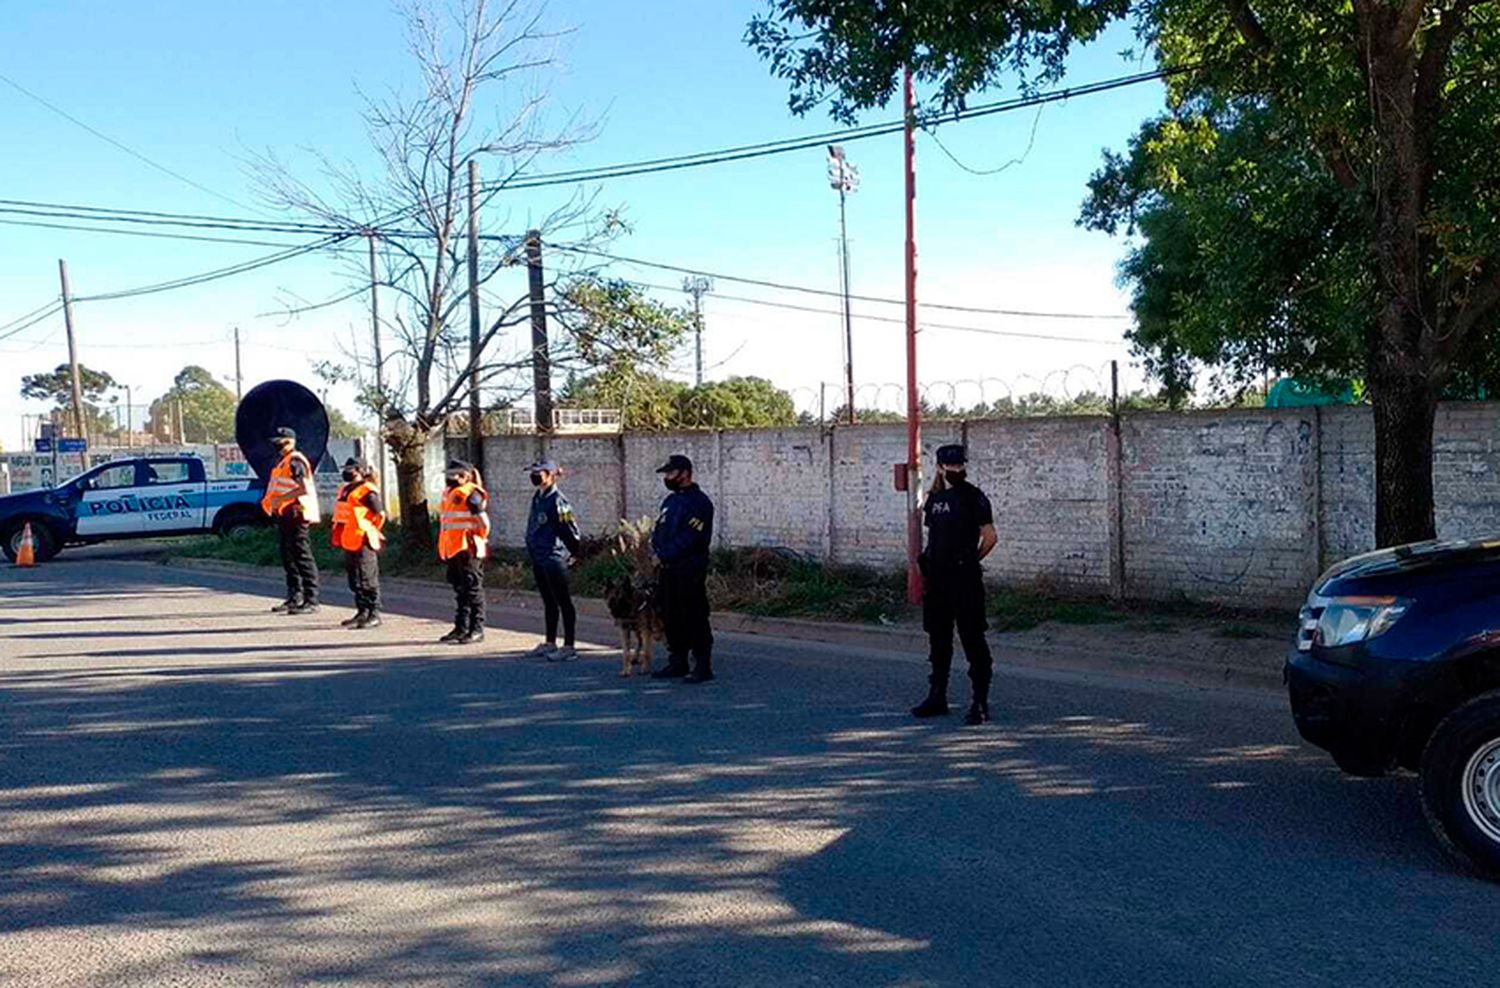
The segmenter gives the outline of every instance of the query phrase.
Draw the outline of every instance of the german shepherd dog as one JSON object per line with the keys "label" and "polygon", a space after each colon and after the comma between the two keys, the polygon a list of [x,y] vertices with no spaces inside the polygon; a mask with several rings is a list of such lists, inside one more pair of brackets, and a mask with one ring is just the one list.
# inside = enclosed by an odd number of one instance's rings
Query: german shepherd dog
{"label": "german shepherd dog", "polygon": [[637,668],[644,676],[652,672],[654,644],[665,637],[657,586],[657,566],[650,542],[652,519],[644,518],[636,522],[621,521],[614,556],[625,564],[626,571],[606,584],[605,598],[608,609],[621,633],[622,657],[621,677],[630,677]]}
{"label": "german shepherd dog", "polygon": [[606,591],[607,607],[621,633],[622,647],[622,664],[619,676],[623,678],[630,677],[637,668],[643,676],[652,673],[654,644],[663,638],[664,629],[654,579],[644,579],[638,576],[626,576],[610,582]]}

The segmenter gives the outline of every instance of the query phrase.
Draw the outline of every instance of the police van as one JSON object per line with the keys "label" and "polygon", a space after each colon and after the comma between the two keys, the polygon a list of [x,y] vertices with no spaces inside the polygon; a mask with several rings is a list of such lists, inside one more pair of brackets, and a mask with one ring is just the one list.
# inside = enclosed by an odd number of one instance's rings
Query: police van
{"label": "police van", "polygon": [[0,497],[0,548],[14,562],[29,522],[37,560],[49,560],[66,546],[91,544],[110,540],[210,533],[232,536],[268,522],[259,506],[264,482],[254,479],[208,480],[202,460],[192,457],[167,456],[113,460],[55,487]]}

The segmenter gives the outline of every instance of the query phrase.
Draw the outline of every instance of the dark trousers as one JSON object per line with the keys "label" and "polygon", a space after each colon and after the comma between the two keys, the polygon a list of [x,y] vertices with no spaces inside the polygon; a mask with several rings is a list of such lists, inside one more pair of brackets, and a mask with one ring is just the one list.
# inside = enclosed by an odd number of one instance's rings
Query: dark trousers
{"label": "dark trousers", "polygon": [[349,589],[353,594],[357,611],[377,611],[379,607],[380,586],[378,552],[366,545],[357,551],[345,551],[345,563]]}
{"label": "dark trousers", "polygon": [[309,537],[309,526],[300,512],[293,511],[276,517],[281,560],[285,573],[287,589],[287,600],[317,603],[319,596],[319,574],[312,552]]}
{"label": "dark trousers", "polygon": [[532,565],[534,578],[543,603],[545,619],[546,638],[547,642],[556,642],[560,615],[563,627],[564,645],[571,646],[575,645],[576,611],[571,596],[567,568],[564,560],[554,557],[534,559]]}
{"label": "dark trousers", "polygon": [[667,644],[669,665],[686,668],[689,652],[705,669],[710,665],[713,640],[709,619],[710,611],[706,588],[706,566],[673,567],[665,566],[660,570],[659,585],[660,602]]}
{"label": "dark trousers", "polygon": [[929,566],[924,578],[923,609],[924,627],[930,639],[931,686],[935,692],[946,694],[954,651],[953,639],[955,626],[967,659],[974,700],[987,702],[992,677],[993,661],[985,636],[987,621],[985,609],[985,592],[980,565],[972,564],[949,567]]}
{"label": "dark trousers", "polygon": [[455,627],[467,630],[483,629],[485,622],[485,600],[483,590],[483,560],[468,552],[461,552],[447,560],[447,581],[453,587],[456,597]]}

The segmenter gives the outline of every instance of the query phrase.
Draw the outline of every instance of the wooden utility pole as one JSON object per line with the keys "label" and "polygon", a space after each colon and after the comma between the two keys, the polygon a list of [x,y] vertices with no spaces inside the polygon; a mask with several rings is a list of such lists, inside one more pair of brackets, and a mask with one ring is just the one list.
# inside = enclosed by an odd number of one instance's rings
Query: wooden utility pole
{"label": "wooden utility pole", "polygon": [[480,342],[479,253],[478,215],[477,206],[478,162],[471,158],[468,163],[468,287],[469,329],[469,442],[471,462],[482,471],[483,453],[482,417],[480,389]]}
{"label": "wooden utility pole", "polygon": [[552,429],[552,398],[550,380],[550,363],[545,301],[545,290],[540,231],[534,230],[528,232],[525,246],[528,271],[532,328],[535,421],[538,434],[549,434]]}
{"label": "wooden utility pole", "polygon": [[375,239],[373,231],[367,234],[369,262],[371,326],[374,360],[374,379],[377,420],[377,456],[381,490],[387,490],[387,472],[384,433],[385,399],[383,377],[383,365],[378,300],[378,282]]}
{"label": "wooden utility pole", "polygon": [[71,297],[65,260],[58,260],[65,321],[71,380],[71,397],[76,437],[83,438],[87,442],[88,436],[83,408],[80,368],[78,360]]}
{"label": "wooden utility pole", "polygon": [[240,332],[238,327],[234,327],[234,334],[235,370],[236,394],[237,402],[242,399],[242,380],[241,359]]}

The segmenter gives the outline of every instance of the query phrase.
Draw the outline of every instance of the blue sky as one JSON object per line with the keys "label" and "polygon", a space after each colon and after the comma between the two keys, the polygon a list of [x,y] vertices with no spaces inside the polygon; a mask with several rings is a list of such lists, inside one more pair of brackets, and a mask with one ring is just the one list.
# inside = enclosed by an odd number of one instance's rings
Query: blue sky
{"label": "blue sky", "polygon": [[[8,198],[234,215],[260,210],[244,159],[270,148],[312,173],[310,150],[369,169],[357,86],[372,93],[413,84],[398,15],[384,2],[266,0],[249,4],[63,2],[8,9],[4,74],[112,137],[235,202],[209,194],[152,169],[0,83],[4,154],[0,156],[0,187]],[[1161,107],[1160,87],[1149,85],[944,128],[942,140],[965,164],[985,170],[1028,152],[1023,163],[988,177],[963,172],[926,137],[919,141],[919,234],[923,299],[984,307],[1125,314],[1113,269],[1123,244],[1074,226],[1085,183],[1105,147],[1121,147],[1138,123]],[[573,31],[559,44],[560,69],[547,80],[556,119],[573,111],[600,122],[597,139],[537,165],[539,170],[612,163],[833,129],[828,118],[796,119],[786,109],[785,91],[740,39],[760,0],[554,1],[546,18]],[[621,254],[836,290],[836,198],[826,185],[823,153],[815,150],[702,169],[590,185],[598,204],[622,207],[634,232],[612,248]],[[336,336],[365,328],[362,300],[292,321],[263,316],[287,296],[322,300],[347,287],[337,259],[317,256],[180,292],[78,307],[81,359],[135,386],[137,404],[161,392],[184,362],[201,363],[222,376],[233,374],[232,328],[242,329],[247,383],[279,374],[311,381],[308,360],[340,354]],[[56,258],[67,257],[76,293],[86,294],[159,281],[256,257],[266,248],[140,239],[0,225],[0,324],[56,296]],[[928,382],[985,379],[990,396],[1075,368],[1068,387],[1088,387],[1111,358],[1124,358],[1121,321],[1063,322],[1028,318],[930,315],[934,320],[1099,340],[1089,345],[932,330],[922,334],[921,377]],[[712,376],[759,373],[793,389],[803,401],[840,375],[839,319],[709,297],[707,349]],[[893,136],[848,145],[864,181],[849,210],[854,291],[897,298],[902,292],[901,139]],[[60,316],[0,343],[0,443],[16,449],[20,427],[19,378],[65,360]],[[855,330],[855,370],[862,383],[898,382],[904,374],[900,325],[860,321]],[[1073,58],[1068,81],[1085,82],[1140,70],[1118,55],[1132,40],[1123,30]],[[519,228],[568,192],[507,203],[485,219],[486,229]],[[718,291],[836,309],[836,302],[721,284]],[[619,266],[617,274],[670,286],[681,276]],[[861,314],[900,315],[899,307],[860,306]]]}

